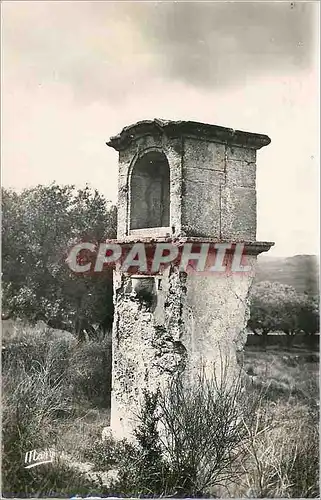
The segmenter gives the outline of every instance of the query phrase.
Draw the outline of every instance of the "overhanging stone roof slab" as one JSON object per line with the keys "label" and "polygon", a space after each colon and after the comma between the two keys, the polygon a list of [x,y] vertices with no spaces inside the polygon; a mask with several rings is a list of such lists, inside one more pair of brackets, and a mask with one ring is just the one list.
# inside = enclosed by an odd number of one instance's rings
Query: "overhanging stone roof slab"
{"label": "overhanging stone roof slab", "polygon": [[232,146],[245,147],[257,150],[271,143],[271,139],[266,135],[247,132],[210,124],[191,121],[174,121],[158,119],[140,121],[134,124],[124,127],[122,131],[117,135],[112,137],[106,144],[118,151],[125,149],[134,140],[147,135],[155,136],[156,135],[165,135],[170,138],[189,137],[202,138],[205,140],[227,144]]}

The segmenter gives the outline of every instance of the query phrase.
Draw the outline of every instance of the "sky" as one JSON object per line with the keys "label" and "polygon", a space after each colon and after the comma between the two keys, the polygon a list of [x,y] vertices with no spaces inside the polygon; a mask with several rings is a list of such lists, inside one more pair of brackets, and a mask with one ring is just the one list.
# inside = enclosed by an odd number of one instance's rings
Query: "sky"
{"label": "sky", "polygon": [[60,184],[91,185],[113,202],[117,201],[117,153],[105,143],[125,126],[140,120],[156,118],[199,121],[269,135],[272,143],[258,152],[257,171],[258,223],[257,240],[275,241],[275,247],[268,253],[272,256],[289,256],[299,254],[319,254],[319,23],[319,2],[167,2],[39,1],[2,1],[2,185],[18,190],[55,181]]}

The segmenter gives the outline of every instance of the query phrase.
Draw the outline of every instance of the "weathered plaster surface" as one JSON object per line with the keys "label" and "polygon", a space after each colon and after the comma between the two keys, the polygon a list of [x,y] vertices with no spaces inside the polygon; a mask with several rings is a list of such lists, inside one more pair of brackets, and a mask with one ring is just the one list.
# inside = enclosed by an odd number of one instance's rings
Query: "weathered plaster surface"
{"label": "weathered plaster surface", "polygon": [[242,351],[246,340],[245,329],[249,312],[248,293],[253,280],[256,261],[256,256],[247,256],[247,264],[253,269],[249,273],[215,273],[211,276],[189,275],[186,282],[187,294],[183,309],[184,327],[184,341],[189,353],[188,360],[188,366],[192,373],[202,365],[211,370],[214,363],[220,372],[221,364],[229,363],[231,379],[238,369],[237,358],[238,352]]}
{"label": "weathered plaster surface", "polygon": [[[219,374],[223,363],[228,362],[230,377],[238,370],[237,355],[243,348],[246,338],[244,334],[248,313],[248,292],[254,273],[227,275],[213,272],[213,276],[187,275],[172,267],[161,279],[161,288],[157,289],[159,278],[133,278],[116,273],[115,278],[115,316],[113,334],[113,374],[111,426],[117,437],[129,437],[135,425],[135,420],[143,390],[156,391],[158,387],[164,387],[175,373],[183,371],[192,379],[202,366],[212,371],[214,364]],[[140,293],[144,286],[136,283],[147,281],[146,288],[152,292],[149,301],[148,296]],[[246,263],[254,268],[256,260],[256,256],[249,256]]]}
{"label": "weathered plaster surface", "polygon": [[163,387],[174,374],[185,369],[187,355],[186,350],[181,340],[183,329],[181,303],[186,289],[184,283],[179,274],[165,275],[162,281],[162,290],[157,290],[157,279],[151,278],[136,280],[141,281],[154,282],[154,286],[150,288],[151,294],[141,292],[142,285],[135,288],[135,279],[115,272],[114,288],[115,314],[113,332],[113,372],[112,395],[111,426],[116,437],[130,437],[144,389],[151,391],[156,391],[158,387]]}

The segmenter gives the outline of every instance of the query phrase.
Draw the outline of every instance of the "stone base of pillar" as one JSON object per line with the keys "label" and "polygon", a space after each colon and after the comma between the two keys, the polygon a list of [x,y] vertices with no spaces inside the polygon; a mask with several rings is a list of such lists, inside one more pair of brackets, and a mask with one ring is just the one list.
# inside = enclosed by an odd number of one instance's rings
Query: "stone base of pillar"
{"label": "stone base of pillar", "polygon": [[249,315],[249,293],[255,272],[256,259],[258,251],[247,254],[247,264],[251,268],[251,272],[214,272],[210,275],[203,275],[182,273],[176,266],[169,266],[161,276],[132,276],[116,272],[114,278],[114,292],[115,314],[113,328],[113,363],[111,417],[111,429],[115,437],[132,439],[143,397],[144,390],[154,393],[159,388],[165,388],[174,375],[182,372],[193,381],[202,368],[209,377],[215,368],[216,377],[220,377],[226,366],[231,380],[239,373],[240,367],[238,361],[246,341],[246,326]]}

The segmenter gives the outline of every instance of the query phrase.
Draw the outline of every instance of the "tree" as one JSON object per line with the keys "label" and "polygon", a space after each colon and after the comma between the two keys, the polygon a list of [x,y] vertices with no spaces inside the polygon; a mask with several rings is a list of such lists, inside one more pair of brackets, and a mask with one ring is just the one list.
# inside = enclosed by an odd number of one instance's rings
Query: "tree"
{"label": "tree", "polygon": [[299,312],[299,317],[298,321],[299,325],[299,329],[308,335],[313,335],[319,332],[320,325],[319,322],[319,301],[317,297],[310,297],[306,296],[304,301],[301,306]]}
{"label": "tree", "polygon": [[260,330],[264,336],[272,331],[276,331],[280,330],[291,336],[300,330],[300,313],[306,305],[306,295],[297,293],[293,287],[279,283],[265,281],[254,286],[251,295],[251,315],[247,326],[257,335]]}
{"label": "tree", "polygon": [[96,275],[74,275],[65,262],[69,249],[75,244],[83,240],[97,243],[116,236],[116,208],[108,203],[97,191],[87,187],[78,190],[73,186],[60,186],[54,183],[49,186],[39,186],[24,190],[19,194],[10,190],[2,189],[2,231],[3,311],[13,317],[19,317],[32,322],[42,320],[51,326],[76,332],[81,337],[86,333],[93,333],[97,324],[105,329],[110,326],[113,314],[112,293],[112,274],[110,269]]}

